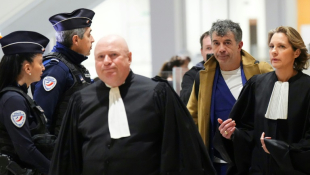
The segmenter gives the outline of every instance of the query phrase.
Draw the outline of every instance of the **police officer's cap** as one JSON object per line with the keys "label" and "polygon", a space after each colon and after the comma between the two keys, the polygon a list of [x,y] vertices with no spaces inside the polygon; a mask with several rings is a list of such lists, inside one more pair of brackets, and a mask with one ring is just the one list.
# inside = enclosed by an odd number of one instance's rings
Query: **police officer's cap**
{"label": "police officer's cap", "polygon": [[76,29],[81,28],[90,27],[92,22],[93,16],[96,14],[91,10],[82,8],[80,9],[75,10],[71,13],[63,13],[57,14],[49,18],[49,20],[53,25],[53,26],[56,31],[60,31]]}
{"label": "police officer's cap", "polygon": [[28,31],[16,31],[7,35],[0,39],[0,43],[4,54],[6,55],[24,53],[43,53],[45,50],[45,48],[49,42],[49,39],[42,35],[36,32]]}

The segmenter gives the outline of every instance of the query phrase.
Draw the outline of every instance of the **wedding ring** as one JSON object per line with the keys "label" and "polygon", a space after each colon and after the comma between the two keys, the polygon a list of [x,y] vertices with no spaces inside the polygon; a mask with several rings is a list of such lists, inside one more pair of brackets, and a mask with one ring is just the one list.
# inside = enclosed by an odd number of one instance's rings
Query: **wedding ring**
{"label": "wedding ring", "polygon": [[225,132],[224,132],[226,136],[228,133],[226,130]]}

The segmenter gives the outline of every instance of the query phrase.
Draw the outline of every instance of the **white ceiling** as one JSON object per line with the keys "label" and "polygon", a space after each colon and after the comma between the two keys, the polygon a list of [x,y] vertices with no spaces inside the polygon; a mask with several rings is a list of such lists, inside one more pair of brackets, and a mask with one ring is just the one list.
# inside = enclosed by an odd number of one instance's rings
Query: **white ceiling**
{"label": "white ceiling", "polygon": [[0,18],[0,31],[4,28],[9,25],[17,19],[23,15],[28,11],[30,10],[42,1],[43,0],[1,0],[0,5],[1,3]]}

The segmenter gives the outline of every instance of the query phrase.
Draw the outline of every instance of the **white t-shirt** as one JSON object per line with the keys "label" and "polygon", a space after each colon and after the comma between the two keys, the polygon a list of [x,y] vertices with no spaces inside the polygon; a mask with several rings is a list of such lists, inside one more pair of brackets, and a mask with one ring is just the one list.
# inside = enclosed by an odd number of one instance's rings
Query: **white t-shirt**
{"label": "white t-shirt", "polygon": [[240,66],[238,69],[230,71],[222,71],[221,69],[221,73],[227,85],[235,99],[237,99],[243,87],[241,75],[241,71]]}

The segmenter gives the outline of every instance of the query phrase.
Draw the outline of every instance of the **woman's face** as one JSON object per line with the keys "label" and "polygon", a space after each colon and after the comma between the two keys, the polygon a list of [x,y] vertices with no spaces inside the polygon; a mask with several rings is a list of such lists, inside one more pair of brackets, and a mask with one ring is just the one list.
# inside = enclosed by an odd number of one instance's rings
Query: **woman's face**
{"label": "woman's face", "polygon": [[44,70],[45,70],[45,68],[43,64],[42,59],[43,59],[42,54],[35,54],[37,55],[33,58],[33,62],[30,65],[30,71],[31,75],[29,75],[31,83],[35,82],[40,81],[42,75]]}
{"label": "woman's face", "polygon": [[293,69],[294,61],[299,55],[299,52],[293,50],[292,46],[291,45],[288,40],[287,36],[283,33],[275,33],[272,37],[269,44],[269,51],[270,61],[273,67],[277,70],[283,69],[286,70]]}

